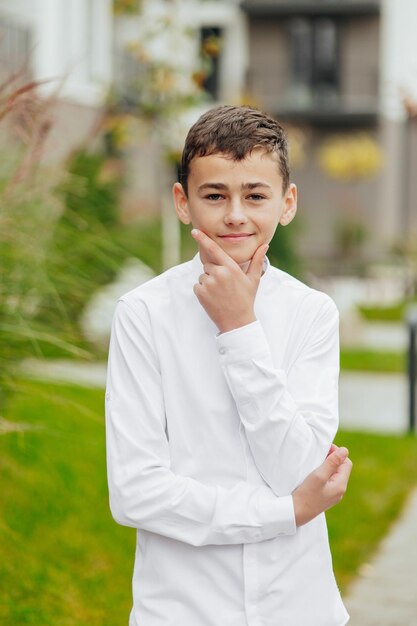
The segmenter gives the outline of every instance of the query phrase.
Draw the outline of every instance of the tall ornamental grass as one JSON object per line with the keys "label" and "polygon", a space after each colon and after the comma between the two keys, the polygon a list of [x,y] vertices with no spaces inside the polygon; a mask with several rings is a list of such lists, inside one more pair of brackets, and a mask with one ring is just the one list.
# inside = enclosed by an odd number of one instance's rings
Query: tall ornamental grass
{"label": "tall ornamental grass", "polygon": [[0,85],[0,411],[13,385],[21,359],[28,357],[63,356],[93,358],[91,349],[82,337],[78,327],[78,319],[86,302],[96,288],[112,279],[127,256],[122,246],[113,242],[111,228],[115,226],[118,182],[100,180],[100,167],[105,158],[82,151],[71,157],[68,163],[52,167],[43,158],[46,141],[51,128],[54,100],[39,97],[37,82],[19,86],[19,75]]}

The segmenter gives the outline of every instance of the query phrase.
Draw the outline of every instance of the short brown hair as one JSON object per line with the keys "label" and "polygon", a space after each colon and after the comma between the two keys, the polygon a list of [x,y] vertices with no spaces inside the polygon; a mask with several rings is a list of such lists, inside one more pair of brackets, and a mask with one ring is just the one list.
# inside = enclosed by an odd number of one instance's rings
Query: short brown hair
{"label": "short brown hair", "polygon": [[283,127],[273,118],[259,110],[246,106],[238,106],[224,105],[212,109],[203,114],[189,130],[185,143],[182,155],[180,171],[180,181],[186,194],[188,193],[188,180],[191,162],[194,158],[219,153],[230,155],[232,159],[238,161],[242,160],[256,147],[262,146],[268,151],[277,155],[279,168],[283,181],[283,192],[287,190],[290,180],[290,173],[288,159],[288,141]]}

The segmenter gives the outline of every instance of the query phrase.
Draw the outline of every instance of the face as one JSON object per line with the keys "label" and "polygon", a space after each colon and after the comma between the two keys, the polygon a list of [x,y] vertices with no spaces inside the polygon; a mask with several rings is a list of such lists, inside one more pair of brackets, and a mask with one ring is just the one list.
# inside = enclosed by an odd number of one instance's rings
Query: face
{"label": "face", "polygon": [[291,184],[286,192],[282,193],[282,181],[276,156],[260,148],[252,151],[244,160],[234,161],[227,155],[220,153],[192,159],[188,181],[188,197],[185,193],[180,183],[175,183],[173,190],[174,200],[179,219],[186,224],[190,224],[206,233],[213,240],[239,264],[244,264],[250,260],[259,246],[270,242],[278,224],[287,225],[295,216],[297,195],[295,185]]}

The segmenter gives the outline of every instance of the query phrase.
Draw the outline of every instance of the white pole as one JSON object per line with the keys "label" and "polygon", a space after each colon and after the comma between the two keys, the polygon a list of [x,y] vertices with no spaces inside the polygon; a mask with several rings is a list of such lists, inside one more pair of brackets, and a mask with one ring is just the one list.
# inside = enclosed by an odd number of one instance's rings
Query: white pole
{"label": "white pole", "polygon": [[[173,183],[172,168],[166,166],[165,170],[167,174],[161,201],[162,241],[162,264],[163,270],[173,266],[180,262],[181,240],[181,236],[180,223],[176,215],[173,205],[171,189]],[[171,8],[171,34],[172,44],[170,48],[175,56],[177,47],[181,45],[179,17],[180,13],[180,0],[173,0]]]}
{"label": "white pole", "polygon": [[[181,236],[180,223],[175,212],[171,192],[173,181],[170,176],[166,176],[164,191],[162,195],[161,202],[162,242],[162,265],[164,270],[176,265],[180,262]],[[170,171],[167,166],[167,171]]]}

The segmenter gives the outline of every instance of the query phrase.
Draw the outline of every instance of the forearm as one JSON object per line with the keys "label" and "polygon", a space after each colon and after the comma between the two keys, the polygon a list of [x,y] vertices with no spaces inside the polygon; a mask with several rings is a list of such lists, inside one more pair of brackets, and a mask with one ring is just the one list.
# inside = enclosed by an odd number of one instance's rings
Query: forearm
{"label": "forearm", "polygon": [[252,543],[273,538],[280,535],[291,535],[296,531],[292,496],[277,498],[267,486],[254,486],[242,481],[229,489],[205,484],[190,478],[173,474],[168,468],[162,466],[144,469],[123,479],[115,478],[110,462],[109,475],[110,507],[114,518],[120,524],[146,530],[197,546],[212,544],[217,545]]}
{"label": "forearm", "polygon": [[277,495],[289,493],[325,458],[338,427],[338,400],[337,395],[338,373],[338,344],[334,336],[326,349],[330,354],[315,354],[299,360],[293,367],[290,379],[285,371],[274,367],[270,349],[260,323],[260,321],[217,338],[220,363],[230,390],[232,394],[256,464],[261,474]]}

